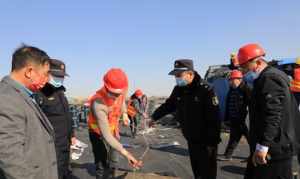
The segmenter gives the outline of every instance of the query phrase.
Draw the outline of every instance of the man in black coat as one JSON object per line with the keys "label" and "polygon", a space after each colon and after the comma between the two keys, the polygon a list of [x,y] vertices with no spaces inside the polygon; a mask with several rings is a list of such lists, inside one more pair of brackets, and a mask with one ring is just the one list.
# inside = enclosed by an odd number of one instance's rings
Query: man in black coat
{"label": "man in black coat", "polygon": [[268,65],[264,59],[265,53],[263,49],[257,44],[249,44],[240,48],[238,54],[239,63],[245,71],[249,70],[255,72],[257,76],[254,82],[250,108],[250,148],[251,156],[248,162],[247,169],[245,175],[245,179],[276,179],[280,178],[285,179],[292,179],[292,157],[295,151],[296,136],[294,126],[295,113],[296,105],[294,97],[291,93],[289,87],[289,80],[286,74],[279,70]]}
{"label": "man in black coat", "polygon": [[175,69],[168,74],[171,75],[175,75],[177,85],[174,88],[170,96],[152,115],[153,122],[168,114],[176,112],[176,118],[179,122],[184,136],[187,140],[191,163],[195,178],[208,179],[215,179],[217,174],[217,165],[216,160],[217,150],[217,146],[220,141],[220,130],[219,109],[218,100],[213,90],[200,76],[193,68],[193,61],[188,59],[175,60]]}
{"label": "man in black coat", "polygon": [[55,144],[57,155],[58,171],[59,179],[71,179],[71,173],[69,169],[70,151],[71,140],[72,134],[72,120],[67,99],[64,93],[66,88],[63,85],[64,76],[68,76],[65,71],[65,65],[62,61],[51,59],[50,62],[50,78],[48,83],[37,93],[36,100],[39,105],[48,118],[52,125],[54,129],[55,133]]}

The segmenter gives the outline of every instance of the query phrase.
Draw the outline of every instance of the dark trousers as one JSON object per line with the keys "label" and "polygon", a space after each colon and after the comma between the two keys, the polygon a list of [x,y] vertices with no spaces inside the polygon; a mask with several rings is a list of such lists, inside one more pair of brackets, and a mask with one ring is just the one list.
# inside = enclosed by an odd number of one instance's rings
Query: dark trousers
{"label": "dark trousers", "polygon": [[136,136],[138,124],[138,119],[134,117],[132,118],[130,118],[130,127],[133,138],[134,137]]}
{"label": "dark trousers", "polygon": [[60,152],[62,153],[58,154],[57,167],[58,165],[58,178],[61,179],[71,179],[72,177],[70,168],[69,163],[70,165],[70,152]]}
{"label": "dark trousers", "polygon": [[225,155],[227,157],[231,157],[240,140],[242,136],[245,136],[246,139],[249,144],[249,132],[248,128],[244,122],[242,123],[236,123],[232,122],[231,124],[230,131],[230,136],[228,144],[226,148],[224,156]]}
{"label": "dark trousers", "polygon": [[297,156],[298,162],[300,165],[300,154],[299,150]]}
{"label": "dark trousers", "polygon": [[216,162],[217,154],[217,146],[213,147],[209,147],[202,145],[204,144],[189,142],[188,140],[188,144],[190,159],[193,172],[196,179],[216,179],[217,173],[217,160]]}
{"label": "dark trousers", "polygon": [[272,161],[268,161],[270,162],[266,165],[259,165],[255,167],[254,166],[250,158],[249,158],[246,171],[245,174],[244,179],[292,179],[292,158],[284,159],[285,160]]}
{"label": "dark trousers", "polygon": [[118,159],[119,155],[118,152],[108,145],[104,139],[97,134],[90,131],[89,135],[95,160],[96,170],[96,179],[104,179],[113,178],[114,176],[114,171],[117,167]]}
{"label": "dark trousers", "polygon": [[56,149],[57,155],[58,174],[59,179],[71,179],[72,177],[70,167],[69,165],[70,161],[70,151],[66,150]]}

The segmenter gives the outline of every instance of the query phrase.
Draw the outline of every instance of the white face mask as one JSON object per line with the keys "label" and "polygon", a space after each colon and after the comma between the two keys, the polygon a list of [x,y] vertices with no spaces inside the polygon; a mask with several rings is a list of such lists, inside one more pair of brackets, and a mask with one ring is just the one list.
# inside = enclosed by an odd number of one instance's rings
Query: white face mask
{"label": "white face mask", "polygon": [[61,77],[50,76],[50,78],[49,83],[55,87],[58,88],[62,86],[63,86],[64,79],[65,78]]}

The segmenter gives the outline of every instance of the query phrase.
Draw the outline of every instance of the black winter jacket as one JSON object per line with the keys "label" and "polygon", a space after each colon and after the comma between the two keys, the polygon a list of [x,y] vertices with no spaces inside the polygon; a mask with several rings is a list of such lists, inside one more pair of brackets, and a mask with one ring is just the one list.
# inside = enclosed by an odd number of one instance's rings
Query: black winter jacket
{"label": "black winter jacket", "polygon": [[[225,121],[229,121],[237,123],[244,123],[248,113],[248,109],[247,109],[249,105],[251,96],[251,88],[244,82],[242,82],[238,88],[234,89],[231,87],[228,93],[226,101],[226,108],[225,117]],[[235,113],[234,116],[230,116],[230,114],[232,114]],[[232,103],[234,104],[230,104],[230,102]],[[233,110],[231,109],[234,108]]]}
{"label": "black winter jacket", "polygon": [[54,129],[55,133],[55,142],[57,150],[62,151],[69,151],[70,146],[70,142],[72,134],[72,120],[71,115],[69,109],[69,105],[64,93],[65,92],[65,88],[63,86],[59,88],[56,88],[51,85],[47,83],[43,89],[39,92],[37,94],[36,100],[39,105],[48,118],[52,125]]}
{"label": "black winter jacket", "polygon": [[184,87],[180,87],[176,86],[169,97],[152,115],[152,120],[157,120],[166,115],[171,113],[176,112],[176,118],[179,122],[184,136],[189,142],[200,143],[204,145],[212,146],[216,146],[220,141],[220,128],[219,109],[219,105],[218,100],[215,94],[213,89],[195,72],[195,77],[192,83]]}
{"label": "black winter jacket", "polygon": [[275,68],[269,66],[263,70],[258,78],[254,81],[254,85],[252,93],[252,97],[250,109],[250,144],[252,154],[255,150],[256,143],[269,147],[269,154],[273,160],[291,157],[295,149],[294,148],[296,139],[294,127],[294,121],[296,117],[295,108],[296,110],[296,102],[294,97],[289,90],[289,80],[286,74]]}

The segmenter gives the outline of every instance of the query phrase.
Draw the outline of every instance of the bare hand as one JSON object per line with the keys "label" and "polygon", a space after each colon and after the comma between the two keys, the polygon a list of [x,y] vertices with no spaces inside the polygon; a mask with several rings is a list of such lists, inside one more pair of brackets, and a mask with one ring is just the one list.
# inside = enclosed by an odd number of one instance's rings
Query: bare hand
{"label": "bare hand", "polygon": [[143,113],[143,116],[145,119],[149,117],[148,116],[146,113]]}
{"label": "bare hand", "polygon": [[254,166],[260,165],[264,165],[267,164],[267,159],[266,161],[267,156],[267,152],[263,152],[259,151],[256,150],[252,157],[252,161]]}
{"label": "bare hand", "polygon": [[150,128],[154,126],[155,125],[155,121],[151,120],[149,122],[149,126]]}
{"label": "bare hand", "polygon": [[142,161],[139,161],[134,158],[132,154],[125,149],[124,149],[120,151],[122,155],[126,157],[128,161],[128,162],[134,169],[138,169],[142,167],[143,164]]}
{"label": "bare hand", "polygon": [[123,121],[123,123],[125,126],[129,126],[130,122],[130,121],[128,116],[125,112],[122,117]]}
{"label": "bare hand", "polygon": [[135,169],[138,169],[142,167],[143,163],[144,162],[140,161],[137,160],[128,152],[127,156],[126,156],[130,165]]}
{"label": "bare hand", "polygon": [[71,140],[71,145],[75,145],[77,141],[76,137],[72,137]]}

